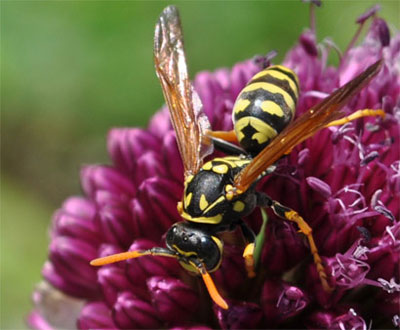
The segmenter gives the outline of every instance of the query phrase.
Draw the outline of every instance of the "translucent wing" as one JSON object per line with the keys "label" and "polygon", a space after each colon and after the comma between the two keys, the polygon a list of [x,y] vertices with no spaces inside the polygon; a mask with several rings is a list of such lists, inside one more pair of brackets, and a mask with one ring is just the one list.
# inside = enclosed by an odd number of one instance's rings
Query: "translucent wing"
{"label": "translucent wing", "polygon": [[202,104],[189,79],[185,55],[184,50],[183,37],[179,15],[177,8],[173,6],[168,6],[161,14],[155,28],[154,47],[154,57],[156,72],[160,80],[164,96],[169,109],[172,124],[176,133],[177,142],[184,166],[185,177],[196,173],[200,168],[202,164],[202,159],[207,155],[212,152],[212,144],[208,139],[205,133],[210,127],[209,122],[206,116],[202,111]]}
{"label": "translucent wing", "polygon": [[383,61],[379,61],[369,67],[362,73],[352,80],[340,88],[335,91],[316,106],[310,109],[290,124],[264,149],[253,159],[251,163],[240,172],[235,179],[235,186],[238,191],[246,191],[262,172],[275,162],[284,154],[288,153],[297,145],[313,135],[319,130],[323,128],[329,123],[342,117],[343,113],[340,109],[348,102],[351,97],[362,89],[379,71]]}

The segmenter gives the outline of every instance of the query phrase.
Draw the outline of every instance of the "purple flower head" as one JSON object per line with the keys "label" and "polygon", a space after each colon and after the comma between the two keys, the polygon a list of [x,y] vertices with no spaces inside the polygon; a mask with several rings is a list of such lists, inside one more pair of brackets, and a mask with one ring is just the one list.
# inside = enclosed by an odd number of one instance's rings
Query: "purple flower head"
{"label": "purple flower head", "polygon": [[[128,128],[112,129],[108,136],[108,150],[112,164],[86,166],[81,170],[82,197],[69,197],[54,215],[50,236],[49,257],[42,270],[44,280],[33,293],[35,308],[27,320],[36,329],[74,328],[92,329],[171,328],[175,329],[246,328],[278,328],[367,329],[372,319],[374,327],[398,321],[400,281],[400,206],[400,34],[390,34],[386,22],[377,16],[378,7],[373,7],[356,21],[363,30],[367,22],[371,23],[364,40],[360,40],[358,31],[343,54],[329,38],[318,43],[313,18],[310,28],[301,35],[297,44],[286,54],[283,64],[295,71],[299,78],[301,92],[295,115],[300,115],[378,60],[383,59],[382,69],[375,78],[344,107],[347,115],[359,109],[384,109],[386,118],[367,118],[324,129],[294,148],[290,154],[280,160],[274,173],[261,180],[256,188],[299,213],[311,227],[333,291],[328,293],[323,290],[307,241],[297,233],[298,227],[270,212],[256,277],[252,279],[247,278],[243,258],[243,240],[240,230],[223,234],[224,252],[220,268],[212,275],[219,290],[231,307],[225,311],[212,302],[201,279],[183,269],[174,258],[146,256],[96,268],[89,265],[92,259],[127,251],[147,250],[153,247],[164,247],[166,231],[180,219],[176,206],[183,196],[183,167],[167,108],[163,108],[153,116],[147,129]],[[253,75],[272,62],[274,53],[236,64],[233,68],[196,74],[193,84],[202,101],[213,130],[232,130],[232,108],[239,93]],[[260,212],[257,210],[244,219],[257,234],[261,228]],[[340,54],[339,67],[330,66],[327,60],[332,49]],[[389,308],[382,308],[382,300]]]}

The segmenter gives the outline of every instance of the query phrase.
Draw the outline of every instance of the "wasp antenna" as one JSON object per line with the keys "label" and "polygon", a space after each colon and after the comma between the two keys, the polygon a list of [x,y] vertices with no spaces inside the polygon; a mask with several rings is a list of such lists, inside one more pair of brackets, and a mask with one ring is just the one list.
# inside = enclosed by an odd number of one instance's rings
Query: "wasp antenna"
{"label": "wasp antenna", "polygon": [[207,271],[204,268],[200,269],[200,270],[203,280],[210,295],[213,301],[220,307],[224,309],[228,309],[229,307],[225,300],[222,297],[218,291],[211,277]]}
{"label": "wasp antenna", "polygon": [[129,252],[125,252],[112,255],[100,258],[95,259],[91,261],[90,260],[90,265],[95,266],[101,266],[121,261],[139,257],[141,256],[150,254],[149,251],[127,251]]}
{"label": "wasp antenna", "polygon": [[153,247],[152,249],[146,250],[129,251],[108,256],[92,260],[90,263],[93,266],[101,266],[121,261],[144,256],[148,255],[159,256],[169,257],[174,258],[178,258],[178,255],[173,251],[166,248],[157,247]]}

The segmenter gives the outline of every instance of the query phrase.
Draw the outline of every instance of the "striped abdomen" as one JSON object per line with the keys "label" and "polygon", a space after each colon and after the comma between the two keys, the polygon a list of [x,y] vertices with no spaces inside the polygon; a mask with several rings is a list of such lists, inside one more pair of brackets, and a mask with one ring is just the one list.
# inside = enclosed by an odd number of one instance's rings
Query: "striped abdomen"
{"label": "striped abdomen", "polygon": [[277,65],[268,68],[256,74],[241,92],[236,101],[233,110],[233,119],[235,132],[241,146],[248,152],[254,156],[262,150],[274,138],[284,129],[293,118],[295,111],[299,94],[299,85],[297,76],[293,71],[283,66]]}

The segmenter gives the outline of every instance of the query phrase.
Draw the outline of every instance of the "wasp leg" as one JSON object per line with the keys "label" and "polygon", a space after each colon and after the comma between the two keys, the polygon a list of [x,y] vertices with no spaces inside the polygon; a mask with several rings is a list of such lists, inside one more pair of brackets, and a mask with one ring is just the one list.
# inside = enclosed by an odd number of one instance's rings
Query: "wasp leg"
{"label": "wasp leg", "polygon": [[312,229],[302,217],[295,211],[287,207],[272,199],[265,194],[258,193],[258,205],[261,207],[270,207],[276,215],[284,219],[295,222],[298,226],[301,232],[307,237],[310,247],[311,252],[323,287],[325,291],[330,292],[333,290],[330,286],[327,280],[327,276],[315,243],[314,239],[312,235]]}
{"label": "wasp leg", "polygon": [[243,257],[245,260],[245,265],[248,277],[250,278],[254,278],[256,276],[255,271],[255,265],[254,256],[255,246],[256,236],[252,229],[248,227],[246,223],[244,221],[240,220],[239,226],[247,243],[243,253]]}
{"label": "wasp leg", "polygon": [[215,148],[224,153],[230,155],[247,155],[246,151],[234,144],[225,140],[210,136],[211,139]]}
{"label": "wasp leg", "polygon": [[359,110],[355,112],[350,115],[337,120],[335,120],[326,125],[325,127],[343,125],[349,122],[363,117],[374,116],[378,116],[385,117],[385,112],[382,110],[366,109],[362,109],[364,110]]}
{"label": "wasp leg", "polygon": [[207,135],[211,137],[216,138],[230,142],[234,143],[238,143],[237,137],[234,130],[230,130],[232,131],[207,131]]}

